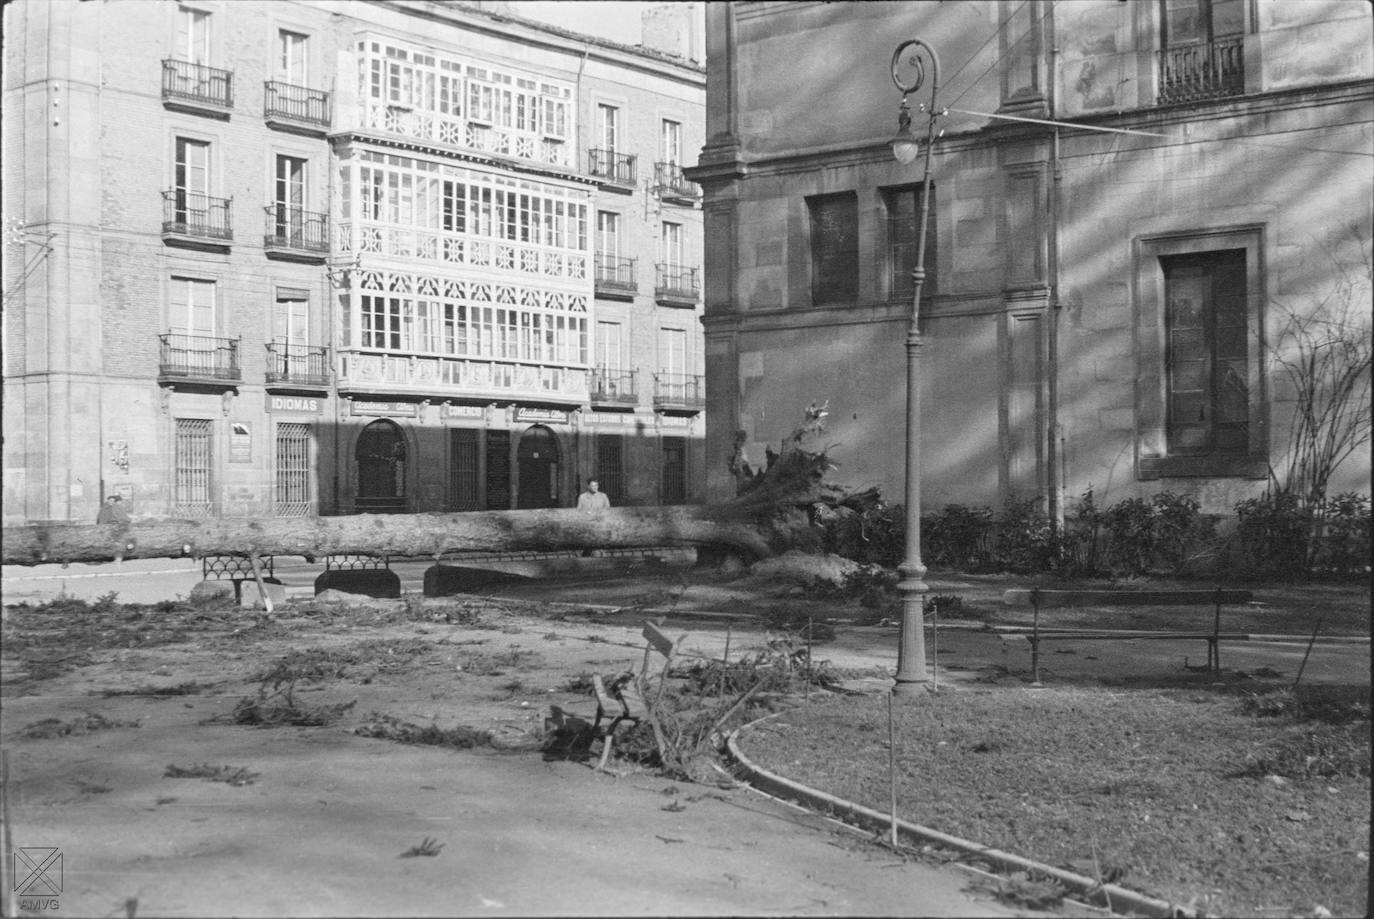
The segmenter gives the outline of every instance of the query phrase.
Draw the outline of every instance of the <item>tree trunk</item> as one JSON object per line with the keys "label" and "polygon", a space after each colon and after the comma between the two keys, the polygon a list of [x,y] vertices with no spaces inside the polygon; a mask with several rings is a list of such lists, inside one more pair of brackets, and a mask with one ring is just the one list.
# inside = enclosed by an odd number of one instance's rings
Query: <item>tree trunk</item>
{"label": "tree trunk", "polygon": [[309,559],[332,555],[431,557],[469,553],[713,545],[756,560],[795,546],[815,549],[815,532],[799,509],[819,503],[837,504],[849,499],[823,479],[831,465],[824,450],[812,453],[803,444],[822,433],[826,407],[814,403],[806,409],[804,422],[784,441],[764,472],[749,474],[736,500],[723,505],[613,508],[599,511],[564,509],[496,511],[443,514],[367,515],[301,518],[213,518],[201,520],[160,520],[87,525],[58,524],[5,527],[3,534],[3,564],[20,565],[189,556],[303,556]]}
{"label": "tree trunk", "polygon": [[3,564],[30,565],[48,562],[95,562],[122,559],[220,555],[297,556],[354,555],[418,557],[474,552],[541,551],[664,546],[718,546],[755,559],[774,554],[770,542],[779,531],[768,518],[731,505],[614,508],[601,511],[566,509],[497,511],[447,514],[369,515],[304,518],[217,518],[201,520],[158,520],[126,524],[6,526],[3,535]]}

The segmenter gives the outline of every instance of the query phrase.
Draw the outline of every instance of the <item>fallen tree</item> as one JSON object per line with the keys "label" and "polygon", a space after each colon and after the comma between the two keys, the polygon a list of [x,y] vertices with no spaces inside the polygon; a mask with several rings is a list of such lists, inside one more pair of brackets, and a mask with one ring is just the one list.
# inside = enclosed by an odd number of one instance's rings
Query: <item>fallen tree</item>
{"label": "fallen tree", "polygon": [[59,524],[6,527],[3,534],[3,563],[9,565],[189,556],[303,556],[308,559],[336,555],[353,555],[438,558],[468,553],[642,548],[662,546],[716,547],[752,559],[770,556],[804,541],[809,528],[806,507],[837,501],[837,491],[823,482],[830,464],[824,451],[807,450],[806,442],[821,433],[825,409],[812,404],[803,423],[770,458],[769,468],[748,476],[735,500],[721,505],[612,508],[598,511],[567,509],[515,510],[437,514],[365,515],[300,518],[260,518],[161,519],[94,525]]}

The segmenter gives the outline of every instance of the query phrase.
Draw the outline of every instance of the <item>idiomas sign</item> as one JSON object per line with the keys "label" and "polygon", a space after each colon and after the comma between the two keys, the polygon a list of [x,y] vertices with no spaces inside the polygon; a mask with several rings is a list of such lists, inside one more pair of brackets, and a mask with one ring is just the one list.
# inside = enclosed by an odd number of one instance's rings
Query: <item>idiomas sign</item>
{"label": "idiomas sign", "polygon": [[325,398],[310,396],[296,396],[268,394],[266,398],[266,410],[270,413],[292,413],[320,415],[324,414]]}

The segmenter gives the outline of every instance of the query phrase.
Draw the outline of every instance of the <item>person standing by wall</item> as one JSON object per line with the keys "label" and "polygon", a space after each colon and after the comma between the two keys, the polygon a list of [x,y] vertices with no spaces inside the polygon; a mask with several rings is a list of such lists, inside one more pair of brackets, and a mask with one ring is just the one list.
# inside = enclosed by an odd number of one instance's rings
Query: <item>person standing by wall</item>
{"label": "person standing by wall", "polygon": [[579,495],[576,507],[580,510],[596,510],[607,509],[611,506],[608,496],[599,490],[599,482],[593,479],[588,482],[587,489]]}

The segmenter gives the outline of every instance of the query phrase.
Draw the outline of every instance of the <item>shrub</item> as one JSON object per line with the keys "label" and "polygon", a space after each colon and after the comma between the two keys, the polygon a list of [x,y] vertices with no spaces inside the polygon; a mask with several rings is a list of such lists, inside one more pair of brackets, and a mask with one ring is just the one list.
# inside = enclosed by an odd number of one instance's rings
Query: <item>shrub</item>
{"label": "shrub", "polygon": [[936,513],[922,517],[922,546],[924,559],[928,564],[963,571],[978,571],[992,567],[991,543],[993,515],[990,509],[951,504]]}

